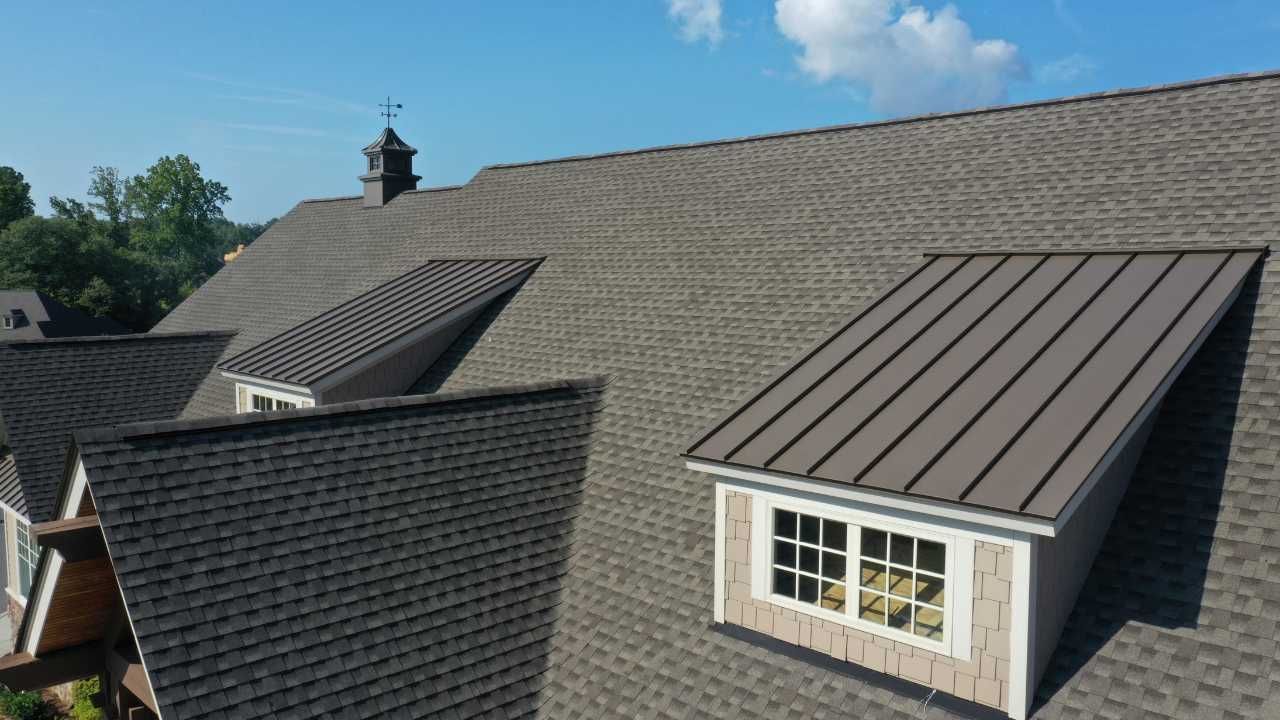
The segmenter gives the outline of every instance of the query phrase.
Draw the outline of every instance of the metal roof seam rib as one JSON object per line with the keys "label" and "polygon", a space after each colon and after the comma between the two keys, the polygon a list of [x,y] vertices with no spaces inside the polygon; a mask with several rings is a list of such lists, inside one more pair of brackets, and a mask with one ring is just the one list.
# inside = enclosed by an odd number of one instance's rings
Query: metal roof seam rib
{"label": "metal roof seam rib", "polygon": [[1177,314],[1143,354],[1134,364],[1078,433],[1030,490],[1026,497],[1019,505],[1019,511],[1025,511],[1055,472],[1080,442],[1091,427],[1111,406],[1115,399],[1123,390],[1165,339],[1202,296],[1207,289],[1222,272],[1235,253],[1227,252],[1212,273],[1202,282],[1196,293],[1189,298]]}
{"label": "metal roof seam rib", "polygon": [[1089,298],[1076,309],[1068,320],[1059,327],[1047,341],[1011,376],[955,434],[950,437],[925,465],[917,471],[904,487],[904,491],[909,491],[938,461],[986,412],[1054,343],[1074,322],[1114,281],[1133,261],[1136,255],[1131,254],[1099,287],[1092,292]]}
{"label": "metal roof seam rib", "polygon": [[986,476],[995,465],[1023,435],[1027,429],[1044,411],[1080,371],[1099,351],[1170,273],[1181,261],[1185,254],[1179,253],[1131,304],[1104,335],[1096,341],[1088,352],[1060,382],[994,455],[966,486],[958,499],[964,500]]}
{"label": "metal roof seam rib", "polygon": [[[869,337],[822,374],[765,421],[729,452],[724,457],[731,458],[794,406],[806,397],[823,382],[838,371],[864,348],[883,334],[915,306],[914,303],[897,312],[893,318],[879,328]],[[933,283],[920,297],[926,297],[947,281],[968,264],[969,259],[964,259]],[[801,367],[802,363],[795,363],[795,367]]]}

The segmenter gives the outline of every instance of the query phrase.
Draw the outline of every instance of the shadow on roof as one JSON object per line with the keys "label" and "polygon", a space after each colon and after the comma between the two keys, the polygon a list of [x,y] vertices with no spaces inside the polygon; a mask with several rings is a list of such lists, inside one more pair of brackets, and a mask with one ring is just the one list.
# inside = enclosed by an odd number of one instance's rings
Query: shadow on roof
{"label": "shadow on roof", "polygon": [[[1139,463],[1036,693],[1034,710],[1052,702],[1061,689],[1107,677],[1107,682],[1158,666],[1158,654],[1172,651],[1174,663],[1189,664],[1201,660],[1202,644],[1209,634],[1198,634],[1195,641],[1160,642],[1144,634],[1141,655],[1124,650],[1146,626],[1174,630],[1217,624],[1205,602],[1209,566],[1215,540],[1213,534],[1223,500],[1239,400],[1262,271],[1258,265],[1248,275],[1239,297],[1173,386],[1166,397]],[[1135,664],[1127,674],[1115,662]]]}

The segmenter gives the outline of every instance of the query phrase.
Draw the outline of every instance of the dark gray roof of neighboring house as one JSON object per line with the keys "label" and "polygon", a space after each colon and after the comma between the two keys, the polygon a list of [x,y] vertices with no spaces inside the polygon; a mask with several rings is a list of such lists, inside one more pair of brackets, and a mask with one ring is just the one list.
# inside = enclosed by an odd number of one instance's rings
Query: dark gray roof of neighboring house
{"label": "dark gray roof of neighboring house", "polygon": [[220,419],[147,424],[78,433],[76,439],[128,610],[161,713],[167,718],[377,718],[516,717],[531,714],[539,704],[584,484],[588,449],[606,381],[596,378],[446,395],[388,399]]}
{"label": "dark gray roof of neighboring house", "polygon": [[9,507],[25,516],[27,512],[27,508],[21,485],[19,481],[13,457],[10,452],[0,459],[0,501]]}
{"label": "dark gray roof of neighboring house", "polygon": [[318,315],[221,363],[220,368],[228,371],[302,385],[310,385],[409,335],[507,283],[515,281],[531,272],[541,259],[488,259],[484,260],[434,260]]}
{"label": "dark gray roof of neighboring house", "polygon": [[1213,327],[1265,250],[1218,251],[1204,249],[1098,253],[934,254],[861,309],[838,330],[785,369],[691,445],[689,457],[1049,519],[1058,517],[1157,395],[1159,389]]}
{"label": "dark gray roof of neighboring house", "polygon": [[[919,262],[923,250],[1244,245],[1273,242],[1280,230],[1280,75],[1270,74],[1006,109],[599,157],[484,169],[462,188],[404,193],[379,209],[364,209],[359,198],[301,203],[161,323],[161,329],[244,328],[228,350],[237,353],[419,265],[423,257],[547,257],[510,301],[484,312],[418,386],[420,391],[516,383],[601,372],[613,375],[593,450],[540,715],[551,719],[614,718],[918,717],[918,698],[903,697],[722,636],[711,629],[714,490],[706,477],[683,467],[686,443]],[[1169,393],[1134,482],[1092,573],[1091,585],[1053,661],[1035,717],[1267,718],[1280,696],[1280,665],[1275,664],[1280,568],[1280,498],[1275,462],[1280,436],[1275,414],[1279,259],[1272,257],[1250,276],[1240,297]],[[213,372],[187,407],[188,416],[229,414],[235,402],[232,384]]]}
{"label": "dark gray roof of neighboring house", "polygon": [[131,331],[109,318],[92,317],[64,305],[45,294],[34,290],[0,289],[0,314],[9,315],[13,309],[21,310],[25,316],[27,323],[10,329],[0,328],[0,341],[13,340],[124,334]]}
{"label": "dark gray roof of neighboring house", "polygon": [[201,380],[207,376],[232,337],[227,332],[199,332],[195,333],[145,334],[21,341],[0,344],[0,407],[31,522],[41,522],[53,516],[55,496],[63,475],[71,433],[80,428],[139,421],[176,418]]}

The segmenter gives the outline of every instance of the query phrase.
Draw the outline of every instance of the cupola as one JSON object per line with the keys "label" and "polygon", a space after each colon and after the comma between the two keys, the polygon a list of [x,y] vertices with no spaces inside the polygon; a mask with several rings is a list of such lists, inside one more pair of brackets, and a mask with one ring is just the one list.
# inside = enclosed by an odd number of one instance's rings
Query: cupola
{"label": "cupola", "polygon": [[364,207],[381,207],[405,190],[416,189],[420,176],[413,174],[412,158],[418,151],[404,142],[388,124],[376,140],[361,151],[367,157],[367,172],[359,178],[364,184]]}

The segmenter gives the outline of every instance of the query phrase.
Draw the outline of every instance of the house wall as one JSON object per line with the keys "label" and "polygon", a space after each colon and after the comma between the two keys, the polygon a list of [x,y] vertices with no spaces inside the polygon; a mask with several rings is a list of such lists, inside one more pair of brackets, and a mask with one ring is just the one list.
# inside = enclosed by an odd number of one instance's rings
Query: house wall
{"label": "house wall", "polygon": [[925,685],[956,696],[1004,710],[1008,707],[1010,666],[1011,588],[1013,569],[1011,546],[976,541],[974,555],[972,651],[969,660],[963,661],[769,603],[751,597],[751,563],[754,557],[751,545],[752,495],[728,490],[725,505],[725,621],[751,629],[792,644],[826,653],[837,659]]}
{"label": "house wall", "polygon": [[1158,408],[1148,418],[1113,461],[1092,491],[1081,503],[1065,527],[1054,537],[1040,538],[1033,562],[1036,567],[1036,597],[1033,621],[1036,635],[1033,677],[1037,685],[1045,672],[1063,629],[1100,548],[1106,537],[1116,511],[1128,487],[1129,481],[1144,448],[1155,418],[1158,414]]}
{"label": "house wall", "polygon": [[323,391],[320,400],[325,404],[399,395],[412,386],[471,323],[480,310],[476,310],[442,328],[421,342],[415,344],[330,389]]}

